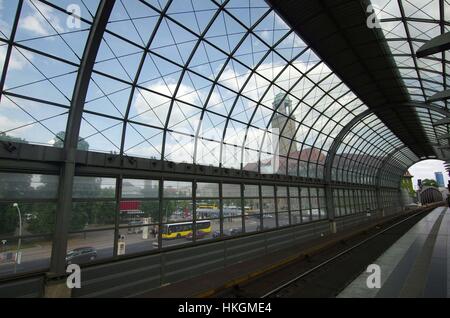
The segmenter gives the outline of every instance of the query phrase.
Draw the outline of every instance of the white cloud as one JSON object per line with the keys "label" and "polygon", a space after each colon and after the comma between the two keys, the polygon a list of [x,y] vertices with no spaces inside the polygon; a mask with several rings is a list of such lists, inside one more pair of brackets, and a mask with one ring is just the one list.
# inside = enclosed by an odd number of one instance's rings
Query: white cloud
{"label": "white cloud", "polygon": [[[9,59],[8,69],[11,70],[21,70],[26,66],[27,62],[27,61],[22,55],[18,54],[11,54],[10,61]],[[4,66],[6,56],[7,48],[6,46],[2,46],[4,47],[0,47],[0,66]],[[29,55],[26,57],[32,60],[33,56]]]}
{"label": "white cloud", "polygon": [[[169,98],[147,91],[141,90],[141,94],[136,99],[134,106],[138,114],[143,114],[139,117],[139,121],[155,122],[155,116],[164,124],[166,120],[170,102]],[[166,85],[162,82],[157,82],[159,83],[148,85],[146,88],[164,95],[171,96],[174,92],[176,88],[176,83],[169,83]],[[182,84],[179,88],[177,96],[178,95],[179,99],[191,104],[196,104],[197,97],[191,92],[195,92],[194,88]],[[173,123],[180,123],[195,112],[195,109],[191,107],[185,107],[183,113],[177,111],[173,112],[170,121]],[[197,93],[201,96],[201,91]]]}
{"label": "white cloud", "polygon": [[[266,126],[261,120],[258,125],[261,129],[252,129],[248,132],[245,125],[234,126],[229,124],[225,138],[225,142],[230,145],[237,145],[238,147],[231,146],[224,149],[223,160],[227,166],[239,167],[241,159],[241,148],[245,139],[245,146],[254,149],[264,148],[262,151],[273,152],[273,142],[277,142],[279,138],[271,138],[271,132],[264,138],[264,144],[262,144]],[[164,124],[169,110],[170,99],[147,91],[141,91],[142,96],[137,97],[133,106],[136,112],[141,114],[136,120],[151,124],[157,122],[156,117]],[[191,107],[180,104],[181,111],[175,107],[171,112],[170,124],[180,123],[174,129],[178,131],[189,133],[195,133],[200,125],[203,130],[200,135],[205,138],[221,141],[215,129],[207,126],[199,121],[199,110]],[[168,160],[180,162],[192,162],[195,145],[193,138],[176,134],[168,138],[165,151]],[[220,153],[220,143],[215,143],[204,140],[199,140],[197,148],[197,159],[199,163],[206,164],[218,164]],[[250,73],[249,69],[242,74],[236,74],[234,70],[228,67],[224,71],[219,81],[225,86],[235,91],[239,91],[244,85]],[[187,103],[200,106],[206,99],[207,91],[198,91],[190,85],[183,84],[179,87],[177,98]],[[257,75],[247,83],[243,91],[243,95],[258,101],[270,83]],[[277,80],[283,88],[289,90],[302,74],[289,65]],[[162,81],[148,85],[147,89],[169,96],[173,96],[176,86],[176,80],[166,79],[167,85]],[[258,69],[258,73],[267,78],[271,79],[278,75],[283,69],[284,65],[262,64]],[[214,91],[207,106],[216,105],[223,110],[222,100],[219,94]],[[264,99],[266,106],[270,107],[276,91],[271,89]],[[244,152],[244,163],[255,162],[256,158],[253,152]],[[300,61],[294,63],[296,69],[306,73],[308,68],[307,64]],[[299,131],[298,136],[306,136],[309,128],[302,126]],[[301,107],[296,114],[298,118],[305,115],[305,109]],[[298,98],[303,97],[304,92],[293,92],[294,96],[301,94]],[[219,109],[214,107],[215,112]]]}
{"label": "white cloud", "polygon": [[26,17],[22,19],[21,23],[20,23],[22,28],[26,29],[28,31],[35,33],[39,35],[46,36],[50,34],[47,29],[40,20],[39,17],[35,16],[26,16]]}
{"label": "white cloud", "polygon": [[418,179],[424,180],[422,179],[431,179],[435,180],[434,172],[442,172],[444,176],[445,185],[447,185],[449,179],[448,174],[445,169],[443,161],[435,160],[426,160],[418,163],[409,168],[409,172],[413,175],[413,182],[414,188],[418,189],[417,184]]}
{"label": "white cloud", "polygon": [[34,126],[30,125],[22,128],[18,130],[11,130],[19,127],[25,125],[25,123],[14,120],[5,116],[0,115],[0,132],[7,132],[7,135],[15,137],[22,137],[23,139],[23,135],[26,130],[28,130]]}
{"label": "white cloud", "polygon": [[[30,0],[30,7],[32,11],[31,15],[28,15],[21,19],[20,24],[19,22],[20,27],[26,30],[39,36],[47,36],[55,33],[54,29],[60,33],[64,32],[64,29],[59,18],[55,13],[55,10],[48,6],[40,2]],[[49,22],[48,24],[46,20],[50,21]]]}

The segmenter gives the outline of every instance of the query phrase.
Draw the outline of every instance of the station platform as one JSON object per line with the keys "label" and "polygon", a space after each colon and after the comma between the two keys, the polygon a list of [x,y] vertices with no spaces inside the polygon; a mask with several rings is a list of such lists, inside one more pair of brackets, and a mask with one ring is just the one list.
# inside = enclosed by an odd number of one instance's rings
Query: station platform
{"label": "station platform", "polygon": [[168,284],[144,293],[135,294],[134,297],[147,298],[164,298],[168,297],[185,298],[196,298],[213,297],[226,289],[234,286],[243,284],[271,272],[282,268],[293,262],[305,259],[306,256],[313,256],[334,246],[362,234],[367,235],[376,229],[380,225],[391,222],[405,215],[393,215],[382,219],[375,219],[366,223],[361,224],[343,229],[337,233],[328,235],[314,239],[266,254],[262,256],[243,261],[214,271],[208,272],[183,280],[174,283]]}
{"label": "station platform", "polygon": [[421,220],[374,262],[381,269],[380,288],[368,288],[367,281],[371,281],[374,272],[364,272],[337,296],[341,298],[445,298],[450,297],[450,245],[450,208],[438,207]]}

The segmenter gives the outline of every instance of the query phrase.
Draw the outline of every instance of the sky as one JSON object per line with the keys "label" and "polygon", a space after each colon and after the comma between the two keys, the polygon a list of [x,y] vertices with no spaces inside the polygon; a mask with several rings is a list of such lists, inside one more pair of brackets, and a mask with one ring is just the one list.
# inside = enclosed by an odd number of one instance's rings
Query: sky
{"label": "sky", "polygon": [[417,179],[435,179],[434,172],[443,172],[445,184],[447,184],[449,179],[448,174],[445,169],[443,161],[437,160],[426,160],[416,164],[409,168],[409,172],[413,175],[413,184],[415,189],[417,189]]}
{"label": "sky", "polygon": [[[221,9],[222,1],[146,0],[147,5],[138,0],[116,1],[97,57],[85,104],[80,136],[88,142],[92,151],[118,153],[122,147],[125,155],[235,168],[251,163],[272,158],[272,140],[280,139],[270,122],[274,113],[274,97],[281,92],[290,92],[297,129],[295,137],[297,149],[314,147],[326,153],[342,127],[367,108],[287,24],[262,0],[231,0]],[[65,130],[79,64],[89,33],[90,23],[79,21],[79,26],[74,27],[74,17],[68,17],[68,5],[78,5],[84,21],[92,21],[100,0],[51,0],[52,6],[38,0],[24,0],[14,40],[20,47],[15,45],[9,58],[4,97],[0,101],[0,131],[36,144],[53,145],[57,133]],[[0,74],[5,63],[8,44],[19,0],[0,0]],[[439,19],[439,0],[403,0],[407,17]],[[376,120],[372,126],[377,128],[370,138],[359,143],[359,147],[369,153],[382,137],[392,140],[383,133],[387,128]],[[382,18],[400,15],[397,0],[373,0],[380,9]],[[360,124],[358,135],[367,137],[369,129]],[[157,25],[166,4],[170,4],[163,20]],[[391,34],[399,28],[383,24]],[[391,147],[396,149],[401,143],[396,138]],[[434,23],[424,23],[440,30],[439,23]],[[134,82],[140,87],[135,90],[130,88]],[[291,139],[286,130],[279,133]],[[400,32],[395,38],[407,36]],[[143,52],[147,45],[149,52]]]}

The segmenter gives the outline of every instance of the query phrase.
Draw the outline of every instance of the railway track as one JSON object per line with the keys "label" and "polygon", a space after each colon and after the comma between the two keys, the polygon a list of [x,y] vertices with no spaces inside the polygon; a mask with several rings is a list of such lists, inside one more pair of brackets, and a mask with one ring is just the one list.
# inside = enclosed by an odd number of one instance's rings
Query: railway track
{"label": "railway track", "polygon": [[389,221],[373,228],[364,233],[340,242],[330,248],[315,255],[292,263],[240,285],[236,285],[213,296],[219,298],[271,298],[276,297],[280,298],[289,297],[335,297],[340,292],[366,269],[368,265],[372,263],[421,219],[433,210],[425,211],[420,211],[406,217]]}

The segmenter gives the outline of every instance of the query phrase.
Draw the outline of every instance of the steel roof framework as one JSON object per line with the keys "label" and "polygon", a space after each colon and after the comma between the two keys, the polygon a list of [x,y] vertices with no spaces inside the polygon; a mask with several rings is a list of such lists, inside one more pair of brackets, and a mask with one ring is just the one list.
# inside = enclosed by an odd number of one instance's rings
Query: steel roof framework
{"label": "steel roof framework", "polygon": [[[122,175],[133,168],[125,168],[126,162],[161,161],[161,174],[166,164],[173,162],[175,166],[194,165],[207,170],[209,165],[222,171],[233,169],[241,172],[237,179],[261,178],[265,175],[285,176],[288,183],[293,180],[325,186],[329,217],[333,219],[333,187],[397,188],[402,175],[409,166],[421,159],[408,144],[384,123],[383,111],[390,112],[390,107],[368,107],[315,52],[302,38],[302,34],[286,24],[276,11],[264,1],[208,1],[92,1],[74,0],[86,14],[74,17],[60,2],[41,0],[15,0],[7,3],[0,18],[3,27],[0,36],[0,90],[0,116],[8,121],[8,126],[0,128],[2,143],[9,154],[30,146],[48,154],[48,159],[32,155],[25,158],[21,152],[12,158],[2,154],[3,171],[55,173],[54,166],[59,169],[58,211],[52,261],[52,272],[63,273],[72,203],[73,180],[77,172],[84,169],[94,175],[119,175],[116,188],[120,191]],[[423,128],[434,144],[436,132],[432,124],[437,118],[443,119],[443,112],[416,102],[414,108],[420,119],[424,112]],[[88,156],[100,156],[101,152],[108,158],[120,158],[121,165],[113,172],[96,165],[80,165],[80,157],[88,150]],[[290,147],[281,155],[272,149],[280,139],[288,140]],[[280,93],[283,103],[291,99],[293,105],[286,114],[275,100]],[[281,169],[267,169],[266,163],[274,158],[282,162]],[[73,19],[82,25],[74,30],[64,26],[63,21]],[[25,23],[31,19],[46,28],[31,30]],[[277,133],[273,128],[276,118],[284,118],[284,123]],[[80,149],[82,142],[89,142],[89,149]],[[407,23],[411,19],[403,17],[398,20]],[[445,55],[439,62],[446,66]],[[446,87],[446,74],[441,74]],[[438,23],[443,28],[442,18]]]}

